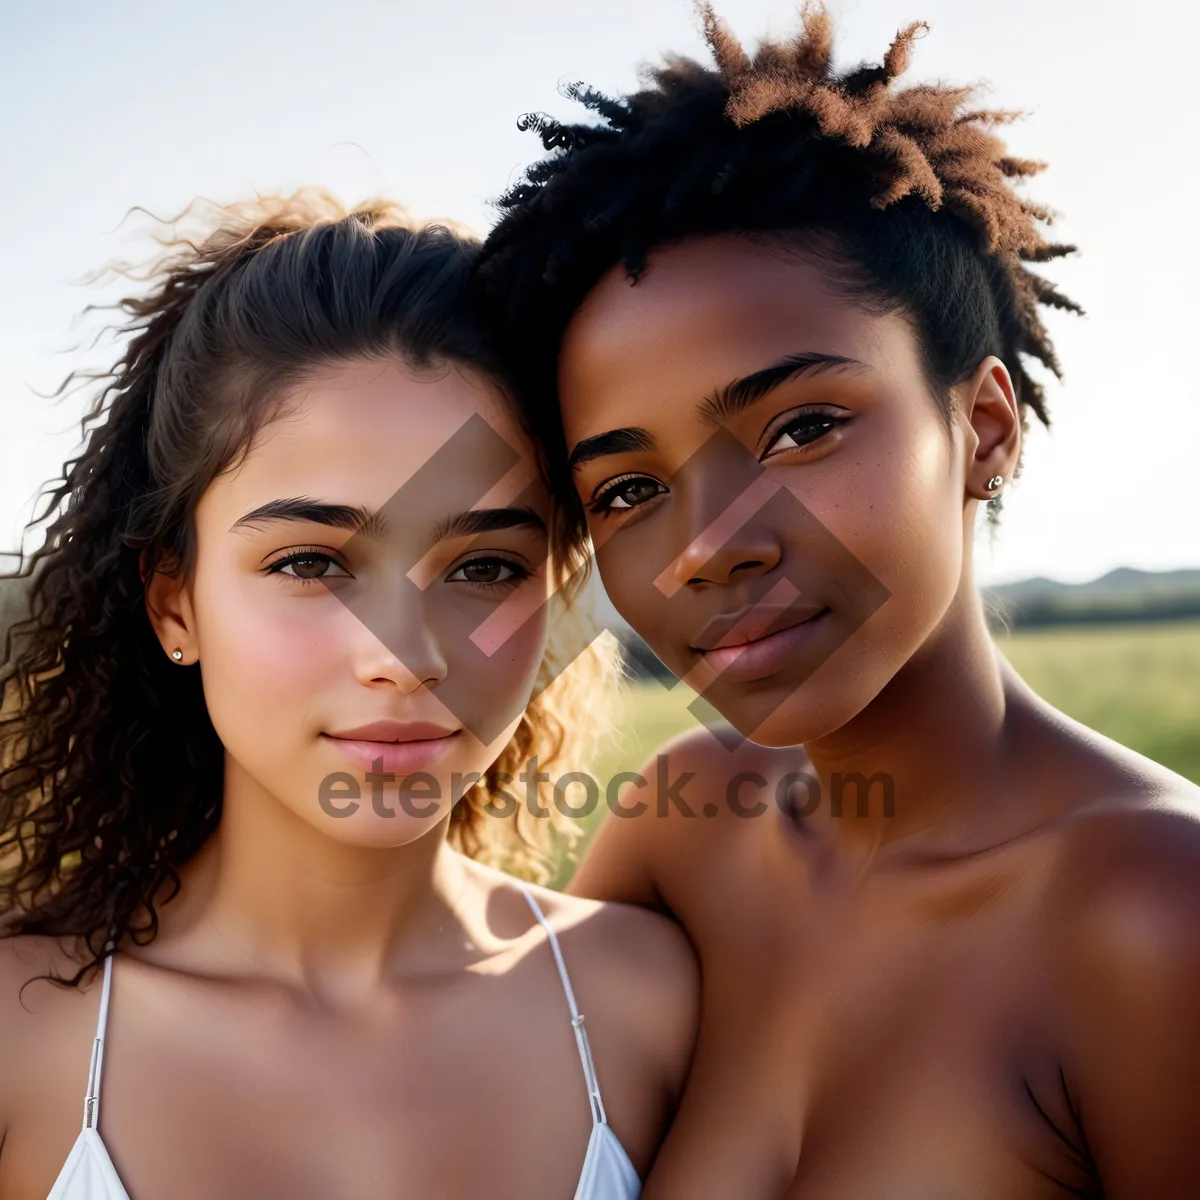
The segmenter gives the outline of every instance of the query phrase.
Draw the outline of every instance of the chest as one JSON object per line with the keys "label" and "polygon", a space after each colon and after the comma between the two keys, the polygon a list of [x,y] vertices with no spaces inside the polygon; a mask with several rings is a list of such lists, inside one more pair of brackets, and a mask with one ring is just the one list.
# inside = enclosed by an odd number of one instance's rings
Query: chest
{"label": "chest", "polygon": [[[793,904],[767,904],[760,880],[743,891],[738,919],[754,932],[740,937],[711,918],[701,948],[705,993],[704,1018],[691,1086],[698,1120],[679,1134],[707,1144],[705,1195],[737,1194],[752,1200],[794,1196],[812,1200],[946,1200],[968,1195],[974,1200],[1055,1197],[1066,1195],[1048,1176],[1087,1186],[1044,1113],[1069,1131],[1070,1120],[1055,1061],[1053,965],[1042,948],[1031,906],[1022,895],[991,893],[987,901],[959,892],[951,902],[935,895],[916,904],[841,897],[831,904],[811,895]],[[756,918],[747,905],[758,900]]]}
{"label": "chest", "polygon": [[[593,1126],[582,1071],[561,993],[508,1003],[501,981],[482,980],[463,987],[411,993],[393,1007],[353,1022],[296,1010],[294,1006],[248,1003],[235,1012],[226,1004],[159,994],[152,1000],[115,985],[102,1076],[99,1133],[131,1200],[190,1200],[288,1195],[299,1200],[380,1200],[401,1197],[562,1197],[574,1194]],[[78,1130],[88,1065],[85,1038],[78,1068],[42,1091],[7,1153],[5,1196],[43,1200]]]}

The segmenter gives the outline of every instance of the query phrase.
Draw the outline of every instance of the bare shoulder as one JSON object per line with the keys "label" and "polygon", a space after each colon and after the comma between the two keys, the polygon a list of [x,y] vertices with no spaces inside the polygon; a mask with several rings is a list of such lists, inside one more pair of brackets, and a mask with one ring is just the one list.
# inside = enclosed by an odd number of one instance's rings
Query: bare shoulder
{"label": "bare shoulder", "polygon": [[757,745],[725,726],[713,730],[702,726],[672,738],[650,756],[630,780],[613,815],[627,822],[655,826],[709,826],[739,819],[776,802],[780,787],[812,769],[801,746],[776,748]]}
{"label": "bare shoulder", "polygon": [[[1138,1168],[1148,1180],[1159,1169],[1175,1179],[1194,1177],[1194,1136],[1200,1083],[1200,792],[1182,782],[1101,806],[1071,822],[1044,912],[1056,1009],[1053,1020],[1061,1066],[1089,1113],[1096,1148],[1129,1160],[1149,1146],[1157,1157]],[[1145,1194],[1166,1195],[1164,1188],[1150,1185]],[[1174,1195],[1197,1195],[1192,1186]]]}
{"label": "bare shoulder", "polygon": [[680,926],[668,917],[633,904],[580,897],[533,884],[521,882],[495,868],[468,861],[467,866],[487,896],[493,930],[503,938],[543,937],[525,897],[533,899],[538,912],[553,931],[581,1006],[587,996],[602,996],[607,1006],[687,1025],[698,1001],[698,966],[692,947]]}
{"label": "bare shoulder", "polygon": [[0,1042],[13,1031],[24,1028],[41,1013],[56,1006],[53,1000],[62,993],[62,988],[41,978],[48,975],[72,976],[78,968],[51,939],[27,936],[12,936],[0,939]]}
{"label": "bare shoulder", "polygon": [[627,981],[638,989],[653,993],[657,998],[686,997],[696,979],[696,958],[682,929],[669,918],[640,907],[613,901],[587,899],[542,888],[529,888],[557,935],[565,953],[567,948],[602,970],[630,977]]}
{"label": "bare shoulder", "polygon": [[529,888],[555,931],[572,974],[595,976],[610,981],[605,990],[617,990],[629,996],[632,1007],[685,1013],[694,1006],[698,985],[698,970],[693,950],[683,930],[670,918],[635,905],[587,899],[533,887]]}
{"label": "bare shoulder", "polygon": [[1193,877],[1200,885],[1200,799],[1200,788],[1177,776],[1106,797],[1082,809],[1065,824],[1063,834],[1065,881],[1068,887],[1084,889],[1098,896],[1119,894],[1126,886],[1173,888]]}
{"label": "bare shoulder", "polygon": [[18,936],[0,939],[0,1128],[6,1128],[21,1102],[20,1082],[29,1077],[30,1064],[43,1060],[46,1050],[97,1006],[92,978],[82,988],[64,987],[44,978],[49,975],[70,979],[79,967],[51,938]]}
{"label": "bare shoulder", "polygon": [[686,774],[689,778],[686,787],[693,790],[697,800],[716,802],[722,811],[719,816],[738,816],[741,810],[765,798],[765,791],[773,794],[781,781],[810,772],[812,768],[803,747],[764,747],[740,736],[730,727],[722,726],[711,729],[702,726],[670,739],[649,761],[641,773],[652,778],[660,792],[664,782],[676,780]]}
{"label": "bare shoulder", "polygon": [[694,1041],[698,1019],[700,981],[697,959],[683,930],[669,918],[636,905],[587,899],[538,888],[529,888],[555,932],[582,1011],[601,1046],[622,1047],[621,1056],[630,1061],[652,1064],[664,1088],[674,1096],[681,1088]]}
{"label": "bare shoulder", "polygon": [[1090,807],[1070,822],[1064,833],[1052,905],[1068,961],[1080,970],[1083,984],[1137,978],[1145,986],[1158,974],[1174,977],[1193,972],[1192,990],[1200,993],[1200,789],[1175,776]]}
{"label": "bare shoulder", "polygon": [[671,739],[643,766],[641,774],[652,781],[642,825],[652,826],[666,860],[677,860],[690,878],[709,854],[727,855],[736,836],[749,834],[760,826],[760,820],[785,803],[787,792],[813,770],[803,747],[765,748],[737,735],[731,728],[710,729],[701,727]]}
{"label": "bare shoulder", "polygon": [[617,899],[677,912],[672,899],[702,874],[711,854],[727,858],[734,838],[749,834],[760,823],[750,818],[766,816],[781,801],[790,785],[812,768],[802,747],[767,748],[738,737],[732,730],[699,727],[667,742],[627,779],[570,888],[575,893],[606,899]]}

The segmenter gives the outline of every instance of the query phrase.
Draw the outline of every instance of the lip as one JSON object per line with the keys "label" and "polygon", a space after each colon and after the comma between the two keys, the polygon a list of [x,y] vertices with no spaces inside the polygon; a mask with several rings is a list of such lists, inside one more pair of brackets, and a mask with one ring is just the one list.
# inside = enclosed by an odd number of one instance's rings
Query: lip
{"label": "lip", "polygon": [[341,731],[330,732],[326,736],[339,739],[378,742],[399,743],[440,739],[454,735],[458,730],[425,721],[401,721],[393,719],[382,719],[360,726]]}
{"label": "lip", "polygon": [[321,733],[321,737],[330,743],[350,761],[364,770],[403,775],[429,767],[448,752],[461,732],[428,722],[403,722],[392,720],[382,720],[334,733]]}
{"label": "lip", "polygon": [[720,614],[709,621],[694,638],[692,644],[693,650],[704,653],[719,649],[733,648],[759,641],[774,633],[785,631],[821,614],[826,606],[812,603],[783,606],[775,605],[749,606],[732,613]]}
{"label": "lip", "polygon": [[828,606],[805,614],[795,613],[795,618],[781,628],[771,629],[770,624],[779,624],[784,616],[776,611],[774,621],[768,623],[759,636],[753,637],[739,627],[738,632],[728,631],[709,649],[694,647],[707,667],[723,681],[746,683],[763,679],[775,674],[787,666],[795,654],[813,641],[824,629],[831,614]]}

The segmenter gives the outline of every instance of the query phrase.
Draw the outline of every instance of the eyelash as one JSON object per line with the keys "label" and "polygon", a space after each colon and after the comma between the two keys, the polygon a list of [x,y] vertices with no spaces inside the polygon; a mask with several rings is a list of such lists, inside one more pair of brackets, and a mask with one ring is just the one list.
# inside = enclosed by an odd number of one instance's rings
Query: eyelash
{"label": "eyelash", "polygon": [[768,442],[766,448],[760,457],[760,462],[772,457],[771,448],[785,435],[790,435],[795,431],[804,428],[811,432],[814,425],[825,426],[819,432],[803,441],[794,438],[795,445],[783,448],[775,453],[783,453],[789,450],[801,449],[816,442],[834,429],[846,423],[849,418],[817,410],[793,414],[783,425],[779,426]]}
{"label": "eyelash", "polygon": [[[667,489],[658,481],[647,475],[636,473],[630,473],[609,481],[600,488],[587,507],[592,514],[606,516],[611,513],[613,502],[617,495],[631,483],[643,480],[653,484],[661,490],[655,494],[663,494]],[[642,506],[638,504],[625,506],[630,509]]]}
{"label": "eyelash", "polygon": [[350,573],[331,555],[314,547],[297,550],[274,562],[268,567],[268,573],[280,575],[304,586],[311,586],[327,577],[324,575],[305,578],[285,572],[282,568],[301,562],[320,560],[346,571],[347,577]]}
{"label": "eyelash", "polygon": [[[463,582],[474,588],[487,590],[508,589],[516,586],[528,579],[532,573],[527,567],[516,561],[493,554],[467,560],[459,564],[446,578],[446,582]],[[511,571],[512,575],[508,579],[490,581],[454,580],[453,576],[468,567],[481,564],[496,564]]]}

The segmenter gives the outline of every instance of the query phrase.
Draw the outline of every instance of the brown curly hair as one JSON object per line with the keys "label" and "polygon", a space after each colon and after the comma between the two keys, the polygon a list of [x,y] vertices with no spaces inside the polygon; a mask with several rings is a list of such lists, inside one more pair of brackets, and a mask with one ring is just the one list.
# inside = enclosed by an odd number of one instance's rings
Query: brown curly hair
{"label": "brown curly hair", "polygon": [[[43,492],[45,540],[9,579],[27,578],[28,615],[7,631],[0,679],[0,935],[40,934],[74,939],[84,964],[67,983],[78,984],[112,943],[149,940],[157,933],[157,907],[180,889],[178,870],[212,833],[220,819],[225,755],[207,713],[197,673],[177,671],[165,661],[145,613],[144,587],[153,570],[187,571],[193,552],[191,511],[211,481],[245,455],[255,433],[273,418],[284,389],[313,367],[350,357],[391,357],[423,370],[451,362],[478,368],[507,387],[508,371],[469,291],[477,240],[445,222],[417,224],[397,205],[379,201],[348,210],[323,191],[308,191],[229,206],[193,205],[157,239],[163,251],[147,269],[118,269],[149,286],[118,304],[124,353],[110,371],[72,374],[62,388],[100,384],[83,424],[85,448]],[[449,838],[463,852],[533,878],[544,877],[574,826],[563,817],[495,819],[483,811],[502,771],[514,775],[536,754],[541,768],[567,759],[574,768],[602,728],[604,685],[617,671],[612,648],[597,642],[568,669],[549,651],[537,694],[502,757],[453,810]],[[566,576],[584,560],[582,546],[555,531],[553,550]]]}
{"label": "brown curly hair", "polygon": [[527,377],[520,393],[535,428],[548,432],[547,454],[558,499],[584,524],[568,471],[556,403],[554,373],[559,339],[580,302],[605,272],[621,264],[635,283],[654,249],[690,237],[734,232],[794,242],[827,265],[831,281],[872,312],[902,311],[913,319],[931,388],[947,413],[949,388],[967,376],[990,353],[1002,358],[1012,375],[1024,422],[1028,411],[1050,424],[1043,387],[1026,369],[1031,360],[1058,376],[1060,367],[1039,311],[1045,306],[1083,311],[1030,267],[1073,252],[1074,247],[1046,239],[1040,227],[1053,216],[1013,187],[1044,165],[1012,156],[993,129],[1017,114],[970,108],[973,88],[931,84],[896,87],[924,22],[901,30],[881,62],[842,71],[833,68],[833,23],[823,6],[809,2],[802,10],[802,28],[790,41],[765,41],[751,57],[708,3],[699,6],[714,67],[677,55],[644,72],[642,90],[615,99],[577,82],[563,89],[599,119],[594,123],[566,123],[536,112],[520,118],[549,152],[497,201],[501,218],[486,240],[478,269],[482,288],[521,354]]}

